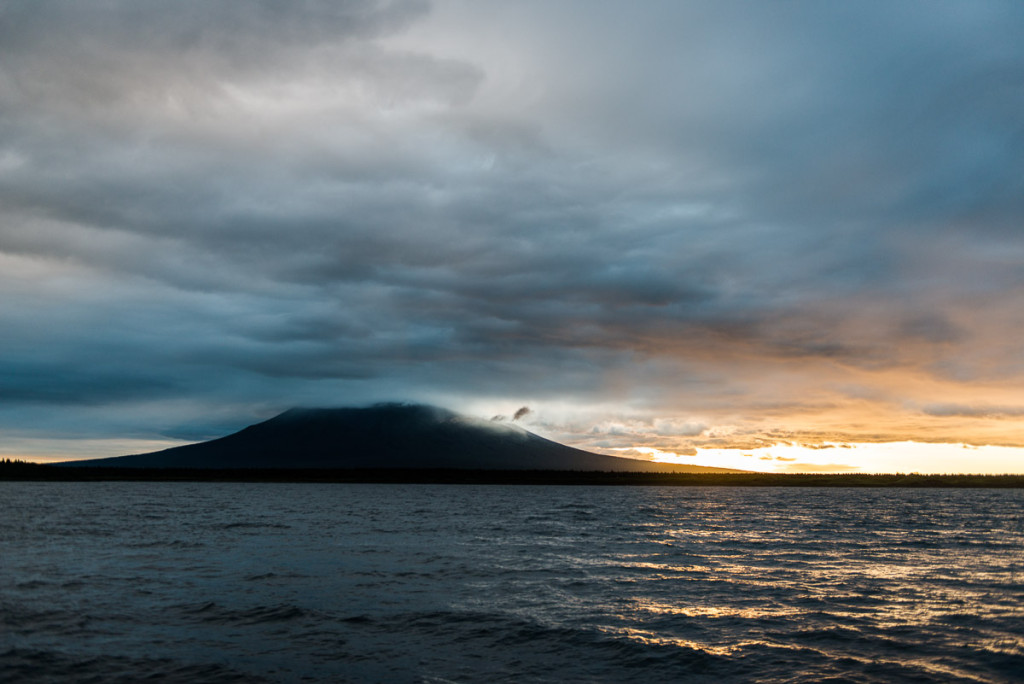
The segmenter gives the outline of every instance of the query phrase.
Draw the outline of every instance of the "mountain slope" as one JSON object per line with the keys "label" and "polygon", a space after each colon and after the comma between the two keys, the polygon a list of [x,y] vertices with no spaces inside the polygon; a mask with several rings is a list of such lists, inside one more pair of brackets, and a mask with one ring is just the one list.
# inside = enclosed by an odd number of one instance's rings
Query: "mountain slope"
{"label": "mountain slope", "polygon": [[663,464],[591,453],[544,439],[517,426],[469,418],[441,408],[420,405],[388,404],[368,408],[292,409],[269,420],[215,440],[145,454],[63,463],[67,466],[97,466],[155,468],[321,468],[344,469],[383,468],[407,469],[424,468],[670,472],[723,472],[727,469]]}

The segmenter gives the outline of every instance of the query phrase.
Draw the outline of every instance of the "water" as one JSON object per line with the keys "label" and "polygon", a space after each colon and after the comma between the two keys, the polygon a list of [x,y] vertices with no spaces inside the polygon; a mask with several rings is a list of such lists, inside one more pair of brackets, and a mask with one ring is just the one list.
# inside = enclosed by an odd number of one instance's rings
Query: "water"
{"label": "water", "polygon": [[1024,681],[1024,490],[959,490],[582,487],[199,483],[0,483],[0,682],[591,682],[657,681],[758,682]]}

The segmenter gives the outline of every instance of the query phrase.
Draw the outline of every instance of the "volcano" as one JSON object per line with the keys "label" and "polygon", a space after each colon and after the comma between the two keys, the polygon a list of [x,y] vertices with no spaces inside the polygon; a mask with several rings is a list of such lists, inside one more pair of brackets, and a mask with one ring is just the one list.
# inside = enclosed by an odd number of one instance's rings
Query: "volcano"
{"label": "volcano", "polygon": [[233,469],[440,469],[601,471],[682,473],[705,472],[740,472],[721,468],[659,463],[592,453],[547,440],[514,424],[470,418],[442,408],[411,404],[386,404],[363,408],[293,408],[271,419],[218,439],[144,454],[63,463],[67,466],[138,468]]}

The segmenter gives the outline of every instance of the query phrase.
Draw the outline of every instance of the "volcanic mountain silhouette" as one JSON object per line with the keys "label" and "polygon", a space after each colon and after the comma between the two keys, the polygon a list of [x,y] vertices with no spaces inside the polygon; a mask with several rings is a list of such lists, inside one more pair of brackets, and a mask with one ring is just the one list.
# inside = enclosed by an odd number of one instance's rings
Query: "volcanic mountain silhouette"
{"label": "volcanic mountain silhouette", "polygon": [[728,469],[668,464],[595,454],[547,440],[516,425],[470,418],[432,405],[384,404],[366,408],[296,408],[222,438],[145,454],[71,462],[62,465],[149,468],[232,469],[239,468],[272,469],[435,469],[546,470],[645,472],[724,472]]}

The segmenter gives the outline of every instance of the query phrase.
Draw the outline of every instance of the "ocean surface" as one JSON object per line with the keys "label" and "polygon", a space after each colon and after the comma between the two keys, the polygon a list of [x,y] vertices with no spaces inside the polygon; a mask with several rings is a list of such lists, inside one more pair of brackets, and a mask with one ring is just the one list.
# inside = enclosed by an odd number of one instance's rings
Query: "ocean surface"
{"label": "ocean surface", "polygon": [[868,489],[187,483],[0,483],[0,682],[821,682],[1024,682],[1024,490]]}

